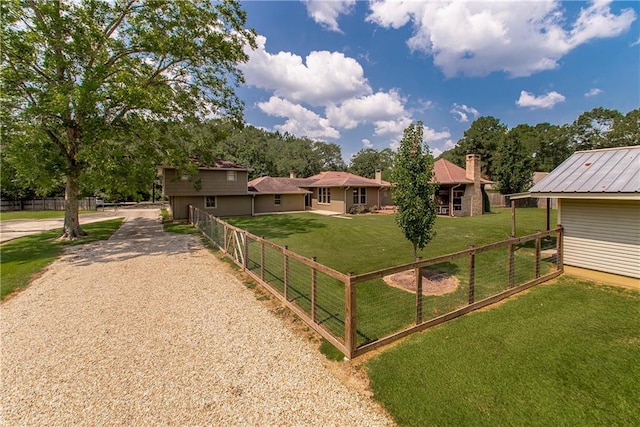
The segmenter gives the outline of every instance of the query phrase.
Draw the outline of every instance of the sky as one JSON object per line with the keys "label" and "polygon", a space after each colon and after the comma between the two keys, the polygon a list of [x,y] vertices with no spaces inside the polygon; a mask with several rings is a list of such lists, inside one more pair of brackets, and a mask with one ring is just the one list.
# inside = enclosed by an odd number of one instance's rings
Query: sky
{"label": "sky", "polygon": [[523,124],[535,125],[544,122],[559,124],[571,123],[583,112],[599,107],[615,109],[624,113],[640,107],[640,2],[600,0],[586,2],[542,0],[520,1],[416,1],[293,0],[289,1],[243,1],[240,6],[247,12],[247,26],[257,31],[257,49],[245,48],[250,60],[240,66],[246,81],[235,93],[245,102],[245,121],[255,127],[338,144],[347,163],[352,155],[365,148],[396,149],[407,126],[420,120],[424,125],[424,139],[435,156],[453,147],[475,119],[481,116],[493,116],[510,128]]}

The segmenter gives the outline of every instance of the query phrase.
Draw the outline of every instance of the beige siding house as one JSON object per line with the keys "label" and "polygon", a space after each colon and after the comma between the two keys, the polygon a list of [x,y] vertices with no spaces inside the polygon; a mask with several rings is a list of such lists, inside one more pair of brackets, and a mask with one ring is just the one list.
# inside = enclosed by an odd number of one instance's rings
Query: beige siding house
{"label": "beige siding house", "polygon": [[434,164],[434,174],[433,181],[440,185],[436,194],[437,204],[437,211],[438,215],[455,216],[471,216],[482,215],[487,207],[485,203],[484,186],[493,182],[481,177],[481,160],[479,155],[469,154],[466,158],[466,168],[464,169],[444,159],[437,160]]}
{"label": "beige siding house", "polygon": [[381,180],[381,175],[378,171],[374,180],[345,172],[328,171],[306,178],[297,178],[292,174],[289,178],[273,177],[261,177],[249,182],[249,190],[256,195],[255,214],[292,211],[310,209],[330,211],[339,214],[347,213],[355,206],[361,206],[367,208],[384,206],[392,203],[390,193],[390,183]]}
{"label": "beige siding house", "polygon": [[310,197],[311,192],[301,187],[305,182],[305,180],[292,177],[288,178],[276,178],[265,176],[253,180],[248,183],[249,192],[254,195],[254,214],[261,214],[283,212],[289,212],[304,211],[308,203],[310,203]]}
{"label": "beige siding house", "polygon": [[253,199],[247,188],[248,168],[231,162],[219,160],[213,164],[199,167],[198,174],[193,176],[179,173],[175,168],[167,167],[162,167],[162,174],[163,194],[169,197],[169,203],[172,214],[175,219],[188,219],[188,206],[192,205],[219,217],[251,215]]}
{"label": "beige siding house", "polygon": [[348,213],[352,207],[362,206],[366,208],[379,207],[392,204],[390,193],[391,183],[381,180],[381,173],[377,171],[374,179],[366,178],[346,172],[326,171],[305,179],[306,183],[305,188],[312,190],[311,203],[311,209],[325,210],[340,213]]}
{"label": "beige siding house", "polygon": [[533,197],[552,197],[558,199],[558,223],[564,227],[564,265],[567,273],[592,279],[627,285],[640,289],[640,146],[576,152],[530,190]]}

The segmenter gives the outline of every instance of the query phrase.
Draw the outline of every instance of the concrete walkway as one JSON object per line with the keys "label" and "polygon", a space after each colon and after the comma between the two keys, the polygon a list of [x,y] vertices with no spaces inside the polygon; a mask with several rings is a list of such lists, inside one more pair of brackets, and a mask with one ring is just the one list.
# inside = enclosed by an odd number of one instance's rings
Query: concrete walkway
{"label": "concrete walkway", "polygon": [[[40,233],[45,231],[63,228],[64,218],[52,218],[50,219],[30,219],[8,220],[0,221],[0,243],[17,238]],[[138,216],[141,211],[146,212],[150,209],[137,209],[123,209],[106,211],[97,213],[83,214],[79,215],[80,225],[112,219],[126,217]],[[157,213],[157,209],[152,209]]]}

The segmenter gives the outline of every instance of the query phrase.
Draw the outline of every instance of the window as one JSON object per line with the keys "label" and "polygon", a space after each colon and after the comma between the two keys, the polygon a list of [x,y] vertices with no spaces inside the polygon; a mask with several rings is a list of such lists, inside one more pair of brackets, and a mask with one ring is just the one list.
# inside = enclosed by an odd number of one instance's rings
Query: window
{"label": "window", "polygon": [[353,189],[353,204],[366,205],[366,188],[362,187],[359,188],[357,187]]}
{"label": "window", "polygon": [[281,205],[281,195],[279,194],[275,194],[274,197],[274,204],[277,205]]}
{"label": "window", "polygon": [[235,171],[227,171],[227,181],[236,181],[237,179],[237,172]]}
{"label": "window", "polygon": [[328,188],[318,188],[318,203],[323,204],[330,204],[331,200],[330,199],[330,189]]}
{"label": "window", "polygon": [[206,196],[205,199],[205,209],[215,209],[217,206],[217,200],[216,196]]}
{"label": "window", "polygon": [[464,190],[454,190],[453,193],[453,207],[455,211],[463,210],[462,209],[462,198],[464,194]]}

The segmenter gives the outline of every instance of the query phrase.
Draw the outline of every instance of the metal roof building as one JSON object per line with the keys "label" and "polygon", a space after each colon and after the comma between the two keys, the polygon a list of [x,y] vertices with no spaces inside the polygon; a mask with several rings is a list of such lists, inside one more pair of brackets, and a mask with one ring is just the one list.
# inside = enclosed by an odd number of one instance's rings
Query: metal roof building
{"label": "metal roof building", "polygon": [[530,189],[531,196],[538,197],[586,198],[627,199],[640,200],[640,146],[607,149],[576,152],[553,171]]}
{"label": "metal roof building", "polygon": [[558,199],[558,221],[563,227],[563,257],[565,272],[586,278],[640,289],[640,146],[576,152],[530,190],[531,197],[554,197]]}

